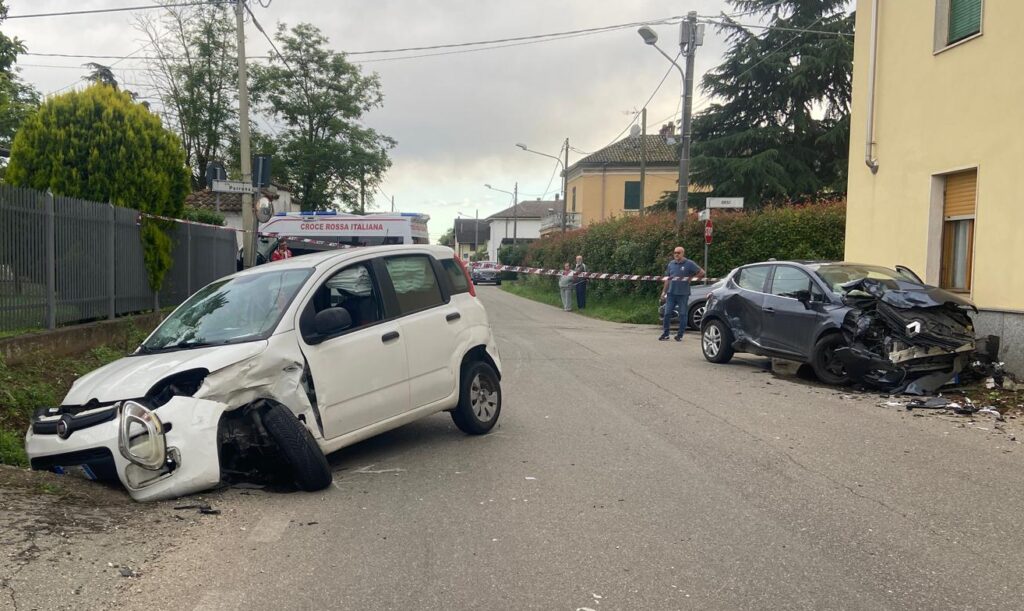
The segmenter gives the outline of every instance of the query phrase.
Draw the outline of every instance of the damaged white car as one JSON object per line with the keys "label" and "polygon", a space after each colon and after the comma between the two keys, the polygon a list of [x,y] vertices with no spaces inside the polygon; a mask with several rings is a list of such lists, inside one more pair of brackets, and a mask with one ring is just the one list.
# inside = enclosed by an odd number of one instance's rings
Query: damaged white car
{"label": "damaged white car", "polygon": [[34,469],[80,472],[93,479],[119,479],[133,498],[139,501],[169,498],[208,489],[224,481],[271,475],[287,478],[306,491],[324,488],[333,481],[326,454],[438,411],[449,411],[457,427],[468,434],[487,434],[498,420],[502,403],[499,356],[485,312],[463,263],[448,247],[388,246],[320,253],[285,260],[226,277],[198,291],[167,318],[133,354],[77,379],[61,405],[38,408],[26,437],[26,449]]}

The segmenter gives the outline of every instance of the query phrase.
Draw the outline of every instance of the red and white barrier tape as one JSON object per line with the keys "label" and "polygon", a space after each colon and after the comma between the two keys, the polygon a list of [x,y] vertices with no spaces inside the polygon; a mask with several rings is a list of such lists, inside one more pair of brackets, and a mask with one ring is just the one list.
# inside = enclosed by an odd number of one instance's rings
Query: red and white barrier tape
{"label": "red and white barrier tape", "polygon": [[[677,281],[693,281],[694,277],[676,277],[649,275],[620,274],[589,272],[573,272],[568,274],[575,278],[602,280],[641,281],[663,282],[668,280]],[[536,268],[502,265],[477,266],[475,269],[523,273],[535,275],[562,276],[565,270]],[[708,283],[718,282],[717,278],[707,278]]]}

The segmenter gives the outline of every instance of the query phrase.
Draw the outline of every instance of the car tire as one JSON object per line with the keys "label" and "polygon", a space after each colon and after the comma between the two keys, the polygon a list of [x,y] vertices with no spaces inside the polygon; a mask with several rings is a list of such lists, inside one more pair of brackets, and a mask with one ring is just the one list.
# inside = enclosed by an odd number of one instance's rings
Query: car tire
{"label": "car tire", "polygon": [[496,372],[488,363],[478,361],[464,365],[461,378],[459,401],[458,406],[450,413],[456,426],[465,433],[475,435],[485,434],[493,428],[500,414],[502,397],[500,383]]}
{"label": "car tire", "polygon": [[331,484],[333,477],[326,457],[317,445],[309,430],[302,424],[288,408],[280,404],[273,404],[261,415],[264,427],[277,446],[281,456],[291,469],[296,486],[305,491],[314,491],[326,488]]}
{"label": "car tire", "polygon": [[704,325],[701,334],[701,341],[702,353],[707,361],[718,364],[728,363],[734,355],[732,331],[720,320],[712,320]]}
{"label": "car tire", "polygon": [[501,280],[496,280],[495,282],[495,286],[500,286],[501,284]]}
{"label": "car tire", "polygon": [[831,385],[844,385],[850,383],[850,378],[834,358],[835,349],[848,345],[845,339],[840,333],[831,333],[824,336],[817,341],[812,352],[810,364],[815,374],[821,382]]}
{"label": "car tire", "polygon": [[701,329],[701,323],[706,307],[706,301],[691,306],[688,311],[687,322],[688,326],[692,329]]}

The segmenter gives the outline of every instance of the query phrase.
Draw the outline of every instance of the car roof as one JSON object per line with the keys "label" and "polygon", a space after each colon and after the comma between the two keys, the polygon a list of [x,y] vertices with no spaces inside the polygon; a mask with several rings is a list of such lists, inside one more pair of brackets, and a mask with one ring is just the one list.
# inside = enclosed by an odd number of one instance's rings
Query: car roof
{"label": "car roof", "polygon": [[296,256],[256,266],[229,276],[234,277],[257,274],[267,271],[279,271],[289,269],[306,269],[324,266],[330,266],[348,259],[369,255],[373,256],[398,255],[405,253],[414,253],[429,254],[438,259],[449,259],[454,257],[454,251],[450,248],[444,246],[423,244],[412,244],[410,245],[391,245],[347,248],[313,253]]}

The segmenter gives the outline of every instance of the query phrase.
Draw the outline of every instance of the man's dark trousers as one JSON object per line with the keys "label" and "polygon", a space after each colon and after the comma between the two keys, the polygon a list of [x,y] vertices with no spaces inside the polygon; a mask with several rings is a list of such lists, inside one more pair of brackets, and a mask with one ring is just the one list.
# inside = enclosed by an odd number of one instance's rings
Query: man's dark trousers
{"label": "man's dark trousers", "polygon": [[578,309],[584,309],[586,302],[586,281],[581,281],[576,284],[575,289],[576,290],[577,306]]}
{"label": "man's dark trousers", "polygon": [[683,335],[686,325],[688,300],[691,295],[687,294],[678,295],[670,292],[666,295],[665,314],[663,321],[663,336],[669,336],[672,313],[677,306],[679,310],[679,328],[676,337],[680,339]]}

